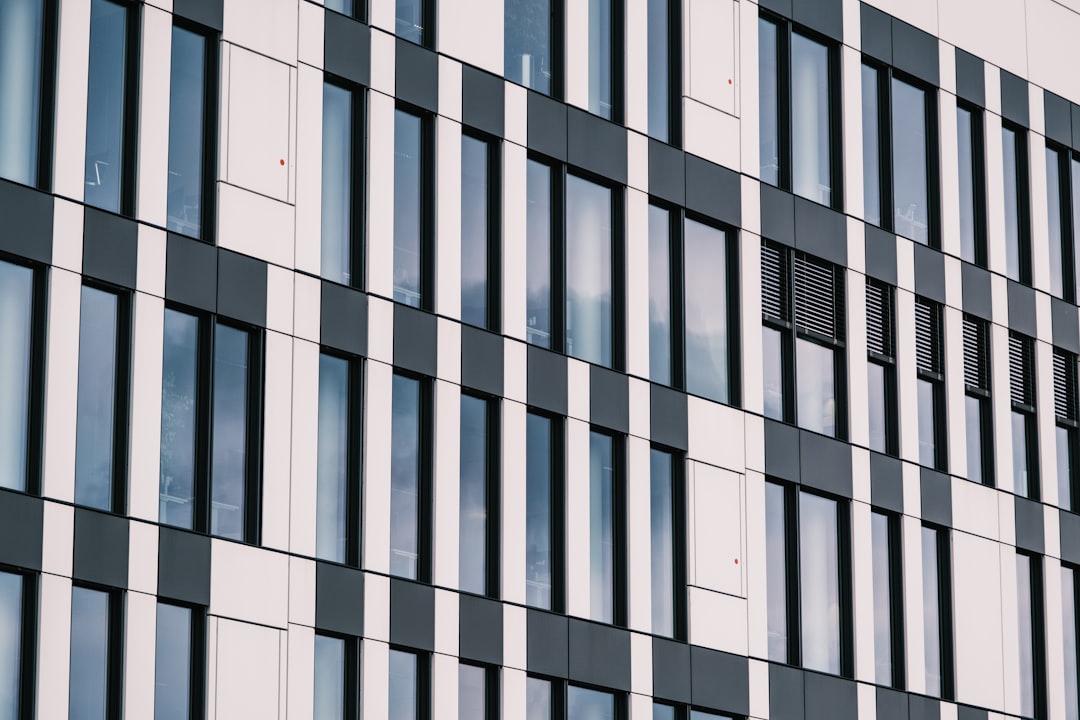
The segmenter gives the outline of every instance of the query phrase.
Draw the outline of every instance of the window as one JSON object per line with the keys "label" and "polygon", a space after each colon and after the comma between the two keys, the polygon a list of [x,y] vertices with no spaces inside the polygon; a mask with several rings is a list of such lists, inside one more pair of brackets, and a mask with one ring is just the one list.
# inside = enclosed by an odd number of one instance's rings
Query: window
{"label": "window", "polygon": [[481,666],[459,663],[458,717],[462,719],[468,718],[472,720],[488,720],[498,717],[498,678],[496,669]]}
{"label": "window", "polygon": [[669,385],[676,385],[673,369],[673,357],[676,353],[675,340],[676,329],[680,324],[675,314],[679,304],[674,301],[672,267],[678,263],[674,241],[675,231],[672,218],[676,213],[650,203],[649,210],[649,277],[649,340],[650,356],[649,375],[653,382]]}
{"label": "window", "polygon": [[554,220],[558,213],[555,203],[561,198],[560,176],[548,165],[529,158],[527,165],[526,197],[527,201],[526,220],[526,310],[527,320],[526,337],[529,343],[548,349],[559,349],[552,338],[561,337],[561,330],[553,327],[558,315],[551,310],[555,303],[552,267],[562,267],[561,257],[553,255],[562,245],[553,241],[553,229],[558,225]]}
{"label": "window", "polygon": [[1017,602],[1019,645],[1019,678],[1021,715],[1029,718],[1046,717],[1045,646],[1043,623],[1043,597],[1041,565],[1037,557],[1017,552],[1016,558]]}
{"label": "window", "polygon": [[526,688],[526,720],[625,720],[628,716],[627,699],[624,693],[568,684],[561,680],[528,676]]}
{"label": "window", "polygon": [[936,105],[933,91],[895,75],[891,69],[864,64],[862,72],[864,160],[864,220],[923,244],[937,246],[936,209]]}
{"label": "window", "polygon": [[987,262],[985,206],[983,121],[981,110],[958,102],[957,113],[959,188],[959,210],[961,257],[966,261],[986,268]]}
{"label": "window", "polygon": [[504,0],[504,70],[506,78],[540,93],[557,97],[560,95],[562,78],[561,71],[562,56],[560,43],[561,33],[560,15],[562,3],[553,3],[549,0]]}
{"label": "window", "polygon": [[898,517],[875,510],[871,514],[871,529],[873,570],[874,626],[875,654],[875,679],[878,684],[900,688],[904,686],[904,664],[903,659],[904,639],[902,622],[903,616],[903,597],[901,561],[900,522]]}
{"label": "window", "polygon": [[560,426],[555,420],[530,412],[526,417],[526,605],[559,612],[562,602],[562,565],[561,544],[557,541],[562,535],[562,511],[563,503],[561,471],[563,464]]}
{"label": "window", "polygon": [[0,569],[0,719],[15,720],[32,716],[34,661],[34,651],[36,602],[34,590],[35,584],[25,576]]}
{"label": "window", "polygon": [[122,700],[122,665],[123,649],[121,643],[121,597],[119,593],[76,586],[72,588],[69,693],[69,720],[113,720],[120,717]]}
{"label": "window", "polygon": [[1077,507],[1077,494],[1076,469],[1078,454],[1078,430],[1077,397],[1077,356],[1055,348],[1053,356],[1054,367],[1055,425],[1057,459],[1058,501],[1059,507],[1066,510],[1072,510]]}
{"label": "window", "polygon": [[622,446],[614,437],[593,431],[590,435],[589,531],[590,610],[589,619],[610,624],[624,624],[625,588],[624,553],[625,543],[623,518],[623,481],[621,456]]}
{"label": "window", "polygon": [[993,485],[993,443],[992,410],[990,392],[990,362],[988,337],[989,327],[986,321],[966,314],[963,319],[963,338],[964,360],[966,436],[968,480]]}
{"label": "window", "polygon": [[760,137],[760,180],[827,206],[841,206],[839,149],[838,94],[831,79],[837,74],[836,48],[781,20],[763,16],[759,19]]}
{"label": "window", "polygon": [[167,229],[194,238],[209,239],[212,215],[211,206],[215,192],[213,185],[215,175],[212,149],[216,130],[217,92],[213,82],[217,75],[215,45],[207,36],[178,25],[172,31],[167,208]]}
{"label": "window", "polygon": [[1075,284],[1072,205],[1070,201],[1072,194],[1071,168],[1076,162],[1066,150],[1047,145],[1046,152],[1048,230],[1051,290],[1053,294],[1070,302],[1075,301]]}
{"label": "window", "polygon": [[0,107],[5,108],[4,121],[0,130],[0,177],[27,185],[45,188],[49,187],[49,145],[51,133],[51,119],[45,116],[49,103],[46,98],[52,87],[51,59],[47,50],[53,43],[54,4],[49,0],[8,0],[0,5],[0,76]]}
{"label": "window", "polygon": [[684,585],[683,555],[683,520],[681,512],[683,495],[681,465],[673,454],[653,447],[650,453],[650,486],[652,601],[652,632],[658,636],[683,637],[684,602],[681,589]]}
{"label": "window", "polygon": [[[44,285],[32,268],[0,260],[0,397],[5,398],[0,404],[0,487],[22,491],[36,492],[38,478],[37,459],[40,455],[42,410],[44,315]],[[0,9],[0,18],[5,11]]]}
{"label": "window", "polygon": [[389,711],[388,720],[426,720],[429,716],[428,657],[419,654],[391,648],[389,652]]}
{"label": "window", "polygon": [[575,719],[580,718],[591,720],[617,720],[617,705],[615,693],[592,689],[573,685],[568,685],[567,690],[567,712],[566,717]]}
{"label": "window", "polygon": [[916,296],[915,304],[917,389],[919,428],[919,460],[922,465],[945,471],[947,462],[947,450],[945,438],[944,371],[942,327],[942,308],[939,304]]}
{"label": "window", "polygon": [[352,17],[359,15],[358,19],[363,19],[364,0],[325,0],[325,7],[336,12]]}
{"label": "window", "polygon": [[732,720],[729,716],[683,706],[670,705],[654,702],[652,706],[652,720]]}
{"label": "window", "polygon": [[622,56],[622,0],[588,0],[588,111],[605,119],[618,123],[622,121],[622,70],[620,60]]}
{"label": "window", "polygon": [[1013,471],[1013,491],[1016,495],[1039,499],[1038,454],[1035,399],[1034,344],[1033,339],[1010,332],[1009,342]]}
{"label": "window", "polygon": [[613,327],[616,311],[613,305],[614,283],[613,253],[615,235],[613,190],[569,174],[566,179],[566,326],[566,353],[572,357],[612,368],[614,359],[614,344]]}
{"label": "window", "polygon": [[495,331],[499,330],[499,276],[500,257],[498,209],[501,205],[499,189],[499,160],[496,143],[463,134],[461,152],[462,177],[461,182],[461,317],[463,322]]}
{"label": "window", "polygon": [[526,720],[556,720],[552,709],[560,705],[557,699],[552,698],[559,684],[555,681],[529,676],[526,685]]}
{"label": "window", "polygon": [[357,566],[360,558],[360,511],[361,499],[360,476],[362,439],[361,434],[361,417],[360,366],[358,361],[323,353],[319,359],[319,392],[316,493],[316,556],[320,559]]}
{"label": "window", "polygon": [[168,307],[164,317],[159,514],[162,523],[252,543],[259,542],[259,486],[261,449],[262,341],[260,332],[230,326],[211,317],[201,317]]}
{"label": "window", "polygon": [[866,302],[868,370],[869,448],[874,451],[896,455],[898,442],[898,407],[896,382],[895,315],[894,288],[867,277],[866,286]]}
{"label": "window", "polygon": [[764,407],[766,416],[786,422],[795,422],[805,429],[840,438],[846,435],[844,360],[844,281],[842,268],[768,242],[763,242],[761,254],[762,278]]}
{"label": "window", "polygon": [[1063,565],[1061,569],[1061,578],[1063,622],[1063,640],[1064,660],[1063,666],[1065,685],[1065,720],[1077,720],[1080,716],[1080,671],[1080,643],[1078,643],[1078,631],[1080,624],[1078,593],[1077,571],[1074,567]]}
{"label": "window", "polygon": [[313,720],[356,720],[359,716],[359,667],[356,640],[316,633],[314,647],[314,707]]}
{"label": "window", "polygon": [[410,306],[431,309],[433,284],[432,269],[433,176],[431,160],[431,122],[429,117],[418,115],[398,108],[395,113],[394,221],[393,300]]}
{"label": "window", "polygon": [[465,394],[461,394],[460,423],[459,588],[464,591],[480,594],[496,595],[498,591],[498,509],[499,503],[498,415],[496,401]]}
{"label": "window", "polygon": [[157,608],[155,676],[155,720],[196,720],[202,717],[204,661],[204,617],[201,611],[177,605],[158,603]]}
{"label": "window", "polygon": [[1003,124],[1002,131],[1006,257],[1006,274],[1010,279],[1031,285],[1031,257],[1028,196],[1028,169],[1026,145],[1026,131],[1019,127]]}
{"label": "window", "polygon": [[425,381],[395,374],[392,381],[390,547],[390,575],[425,581],[429,577],[430,471],[430,409],[429,390]]}
{"label": "window", "polygon": [[395,0],[396,6],[396,35],[408,41],[428,47],[434,46],[434,8],[435,0]]}
{"label": "window", "polygon": [[360,247],[363,224],[362,210],[364,206],[363,173],[363,120],[362,90],[350,89],[327,81],[323,87],[321,236],[321,274],[323,278],[346,285],[360,285],[362,254]]}
{"label": "window", "polygon": [[648,29],[647,46],[648,72],[648,134],[655,139],[675,145],[680,141],[681,72],[680,57],[681,23],[680,4],[671,0],[647,0]]}
{"label": "window", "polygon": [[75,482],[75,499],[77,503],[102,510],[122,512],[124,508],[125,465],[127,444],[128,351],[128,297],[84,285],[81,290]]}
{"label": "window", "polygon": [[923,591],[925,669],[925,692],[929,695],[950,699],[953,693],[952,656],[952,614],[950,553],[947,530],[924,525],[921,530],[922,537]]}

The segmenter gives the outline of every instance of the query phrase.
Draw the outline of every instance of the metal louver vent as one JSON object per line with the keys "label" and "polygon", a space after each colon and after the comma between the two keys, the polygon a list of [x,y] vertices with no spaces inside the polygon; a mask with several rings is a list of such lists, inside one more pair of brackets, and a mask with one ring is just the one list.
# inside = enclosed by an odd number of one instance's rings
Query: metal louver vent
{"label": "metal louver vent", "polygon": [[1054,365],[1055,412],[1058,418],[1069,420],[1077,420],[1077,357],[1069,353],[1055,350],[1053,359]]}
{"label": "metal louver vent", "polygon": [[887,286],[868,279],[866,289],[867,335],[868,348],[869,352],[881,356],[892,358],[894,354],[893,325],[893,306],[891,289]]}
{"label": "metal louver vent", "polygon": [[988,345],[986,335],[986,322],[974,318],[964,317],[963,324],[964,371],[966,385],[985,391],[989,391],[988,371],[989,365]]}
{"label": "metal louver vent", "polygon": [[940,306],[934,303],[917,298],[915,303],[916,347],[916,359],[918,371],[937,374],[942,374],[942,356],[941,317]]}
{"label": "metal louver vent", "polygon": [[795,323],[799,330],[807,331],[838,340],[843,338],[843,320],[838,303],[838,278],[832,265],[811,259],[800,253],[795,256]]}
{"label": "metal louver vent", "polygon": [[1011,398],[1013,403],[1022,405],[1033,406],[1032,380],[1033,350],[1030,338],[1014,335],[1010,335],[1009,341]]}
{"label": "metal louver vent", "polygon": [[784,321],[790,321],[788,254],[786,250],[763,242],[761,250],[762,310],[764,315]]}

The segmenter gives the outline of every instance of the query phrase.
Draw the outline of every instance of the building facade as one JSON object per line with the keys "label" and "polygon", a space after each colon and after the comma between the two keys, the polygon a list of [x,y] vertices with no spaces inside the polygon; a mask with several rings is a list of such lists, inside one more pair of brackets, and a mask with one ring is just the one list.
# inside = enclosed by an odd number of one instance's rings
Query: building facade
{"label": "building facade", "polygon": [[1078,405],[1080,182],[1080,2],[1060,0],[0,0],[0,720],[51,719],[736,720],[1080,718],[1080,409]]}

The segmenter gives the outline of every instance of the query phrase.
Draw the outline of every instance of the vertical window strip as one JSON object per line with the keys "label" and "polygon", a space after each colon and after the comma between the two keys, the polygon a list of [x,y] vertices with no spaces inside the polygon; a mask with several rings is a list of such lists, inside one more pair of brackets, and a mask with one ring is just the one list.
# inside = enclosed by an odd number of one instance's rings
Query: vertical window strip
{"label": "vertical window strip", "polygon": [[915,307],[916,331],[916,360],[918,371],[939,375],[943,374],[943,368],[941,326],[941,305],[917,297]]}
{"label": "vertical window strip", "polygon": [[966,315],[963,320],[963,335],[964,369],[965,384],[970,388],[989,392],[989,350],[987,341],[988,327],[985,321]]}
{"label": "vertical window strip", "polygon": [[893,359],[895,351],[894,337],[894,310],[892,289],[888,286],[867,278],[866,301],[868,352],[889,359]]}
{"label": "vertical window strip", "polygon": [[790,256],[786,249],[769,243],[763,243],[761,249],[762,309],[763,315],[785,322],[790,322]]}
{"label": "vertical window strip", "polygon": [[837,269],[831,264],[811,258],[801,253],[795,253],[795,325],[798,330],[817,334],[838,341],[843,341],[842,280]]}
{"label": "vertical window strip", "polygon": [[1017,405],[1034,407],[1033,356],[1033,343],[1031,338],[1010,334],[1009,342],[1010,364],[1010,385],[1012,402]]}
{"label": "vertical window strip", "polygon": [[1077,359],[1075,355],[1055,348],[1053,357],[1054,375],[1055,405],[1056,417],[1060,420],[1077,421]]}

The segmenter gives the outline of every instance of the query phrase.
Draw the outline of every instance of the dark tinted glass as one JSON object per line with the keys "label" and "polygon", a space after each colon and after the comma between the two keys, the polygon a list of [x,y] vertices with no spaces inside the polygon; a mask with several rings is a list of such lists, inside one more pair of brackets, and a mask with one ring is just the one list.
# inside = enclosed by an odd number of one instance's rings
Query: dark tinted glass
{"label": "dark tinted glass", "polygon": [[394,224],[394,268],[393,291],[395,301],[418,307],[422,305],[422,264],[423,190],[423,172],[422,141],[423,123],[421,118],[398,109],[395,113]]}
{"label": "dark tinted glass", "polygon": [[[28,436],[31,390],[32,326],[34,275],[31,269],[0,260],[0,397],[5,398],[0,404],[0,487],[18,490],[26,489],[28,462]],[[6,11],[0,8],[0,18]]]}
{"label": "dark tinted glass", "polygon": [[352,281],[352,249],[353,149],[353,97],[350,91],[327,82],[323,87],[322,185],[321,228],[321,273],[324,278],[347,285]]}
{"label": "dark tinted glass", "polygon": [[1068,510],[1072,509],[1074,458],[1076,439],[1075,440],[1076,430],[1059,425],[1055,427],[1056,443],[1056,451],[1059,507]]}
{"label": "dark tinted glass", "polygon": [[165,604],[157,605],[155,677],[155,705],[154,720],[188,720],[191,716],[190,709],[191,697],[192,623],[192,611],[187,608]]}
{"label": "dark tinted glass", "polygon": [[613,624],[615,617],[615,539],[614,535],[615,511],[614,442],[610,436],[592,432],[590,436],[590,505],[589,509],[590,587],[590,619]]}
{"label": "dark tinted glass", "polygon": [[784,487],[773,483],[765,483],[766,513],[766,556],[768,655],[770,660],[784,663],[788,662],[788,650],[789,644],[787,610],[787,559],[786,536],[786,500]]}
{"label": "dark tinted glass", "polygon": [[207,38],[180,27],[173,26],[172,43],[168,179],[167,229],[197,238],[202,236],[204,218],[205,134],[205,107],[207,92]]}
{"label": "dark tinted glass", "polygon": [[461,162],[461,317],[463,322],[482,327],[489,327],[489,240],[490,236],[489,217],[489,143],[467,136],[462,136]]}
{"label": "dark tinted glass", "polygon": [[110,623],[109,611],[110,599],[108,593],[75,586],[72,591],[69,696],[69,720],[104,720],[108,716],[110,659],[109,645]]}
{"label": "dark tinted glass", "polygon": [[567,717],[576,720],[615,720],[615,699],[614,694],[570,685],[567,689]]}
{"label": "dark tinted glass", "polygon": [[210,533],[238,540],[244,539],[244,516],[248,457],[247,448],[248,431],[249,333],[223,325],[217,324],[214,353],[213,419],[211,469],[211,504]]}
{"label": "dark tinted glass", "polygon": [[791,86],[792,146],[792,189],[797,194],[825,205],[830,205],[832,200],[831,157],[830,76],[829,47],[796,33],[791,34]]}
{"label": "dark tinted glass", "polygon": [[351,16],[354,14],[354,0],[325,0],[324,4],[328,9]]}
{"label": "dark tinted glass", "polygon": [[887,515],[875,512],[871,514],[874,614],[875,674],[876,683],[888,686],[893,684],[893,628],[892,595],[894,591],[891,574],[891,554],[890,521]]}
{"label": "dark tinted glass", "polygon": [[349,441],[349,362],[343,359],[323,354],[319,361],[319,383],[316,536],[316,554],[319,558],[336,562],[347,562],[347,524]]}
{"label": "dark tinted glass", "polygon": [[459,664],[458,710],[458,717],[462,720],[466,718],[478,720],[483,720],[487,719],[486,686],[486,670],[481,667],[463,664]]}
{"label": "dark tinted glass", "polygon": [[420,381],[395,374],[392,385],[391,452],[391,501],[390,574],[416,580],[418,573],[421,452],[420,425]]}
{"label": "dark tinted glass", "polygon": [[612,335],[613,308],[612,303],[612,254],[613,238],[611,189],[573,176],[567,176],[566,259],[566,352],[573,357],[611,368],[613,358]]}
{"label": "dark tinted glass", "polygon": [[553,720],[552,707],[552,693],[551,682],[540,678],[528,677],[526,688],[526,720]]}
{"label": "dark tinted glass", "polygon": [[316,634],[314,653],[314,709],[313,720],[343,720],[345,713],[345,641],[339,638]]}
{"label": "dark tinted glass", "polygon": [[1024,259],[1021,246],[1020,189],[1019,173],[1020,169],[1020,152],[1017,133],[1009,127],[1002,127],[1002,134],[1005,224],[1006,256],[1006,268],[1008,277],[1018,281],[1022,279]]}
{"label": "dark tinted glass", "polygon": [[1080,716],[1080,683],[1078,683],[1078,630],[1076,570],[1063,565],[1061,572],[1062,611],[1064,662],[1063,666],[1065,686],[1065,720],[1078,720]]}
{"label": "dark tinted glass", "polygon": [[670,0],[648,0],[647,6],[648,28],[647,44],[648,74],[648,132],[650,136],[665,142],[669,141],[670,111],[671,104],[670,93]]}
{"label": "dark tinted glass", "polygon": [[193,502],[194,498],[198,355],[198,318],[170,309],[165,309],[164,325],[159,507],[159,516],[162,523],[191,529],[193,525]]}
{"label": "dark tinted glass", "polygon": [[1065,241],[1065,230],[1062,213],[1063,203],[1066,199],[1062,197],[1062,162],[1061,153],[1051,148],[1045,148],[1047,201],[1048,243],[1050,266],[1050,288],[1052,293],[1060,298],[1065,294],[1066,270],[1064,263],[1063,245]]}
{"label": "dark tinted glass", "polygon": [[729,402],[729,380],[727,252],[727,237],[723,231],[691,220],[685,220],[685,301],[686,387],[689,392],[722,402]]}
{"label": "dark tinted glass", "polygon": [[759,106],[760,120],[759,137],[760,177],[761,181],[775,186],[779,185],[780,159],[780,140],[778,110],[778,29],[775,23],[761,17],[759,21]]}
{"label": "dark tinted glass", "polygon": [[668,453],[654,449],[650,452],[650,490],[652,597],[652,632],[658,635],[673,636],[675,631],[675,544],[673,482],[673,457]]}
{"label": "dark tinted glass", "polygon": [[505,59],[504,71],[507,79],[546,95],[551,95],[556,71],[552,48],[552,12],[550,0],[506,0],[504,7],[504,49]]}
{"label": "dark tinted glass", "polygon": [[799,563],[802,663],[805,668],[839,675],[841,668],[840,591],[838,525],[838,507],[835,501],[800,492],[799,519]]}
{"label": "dark tinted glass", "polygon": [[613,0],[588,0],[588,111],[609,120],[614,119],[614,83],[613,70],[615,60],[613,56]]}
{"label": "dark tinted glass", "polygon": [[468,395],[462,395],[460,413],[461,431],[460,461],[459,570],[459,586],[461,590],[481,594],[487,591],[487,576],[488,554],[487,542],[488,442],[488,401]]}
{"label": "dark tinted glass", "polygon": [[652,708],[652,720],[676,720],[676,708],[673,706],[660,704],[654,702]]}
{"label": "dark tinted glass", "polygon": [[23,641],[23,576],[0,571],[0,720],[20,720],[20,693],[22,673]]}
{"label": "dark tinted glass", "polygon": [[649,209],[649,349],[650,355],[649,376],[652,381],[664,384],[672,384],[671,362],[672,346],[671,267],[670,213],[665,209],[650,204]]}
{"label": "dark tinted glass", "polygon": [[85,172],[85,203],[113,212],[120,212],[124,177],[126,68],[128,7],[109,0],[93,0],[91,4],[90,33],[90,48],[88,68],[89,80],[88,85]]}
{"label": "dark tinted glass", "polygon": [[6,0],[0,4],[0,177],[29,185],[37,185],[41,115],[43,24],[45,0]]}
{"label": "dark tinted glass", "polygon": [[118,357],[118,298],[115,294],[84,286],[81,293],[80,316],[75,495],[77,503],[104,510],[113,509],[113,497]]}
{"label": "dark tinted glass", "polygon": [[959,209],[961,257],[968,262],[977,262],[977,228],[976,183],[980,181],[975,163],[976,156],[975,140],[978,136],[975,124],[977,116],[963,107],[957,107],[959,190]]}
{"label": "dark tinted glass", "polygon": [[551,348],[551,319],[552,299],[551,288],[552,232],[551,219],[552,212],[551,199],[551,170],[549,166],[529,159],[527,166],[526,294],[527,342],[546,348]]}
{"label": "dark tinted glass", "polygon": [[389,720],[419,720],[418,685],[418,658],[415,654],[396,650],[389,650]]}
{"label": "dark tinted glass", "polygon": [[1036,688],[1035,665],[1035,638],[1033,618],[1033,582],[1035,577],[1033,573],[1033,564],[1031,558],[1022,554],[1016,554],[1017,612],[1019,641],[1018,645],[1020,700],[1021,714],[1025,717],[1035,717],[1035,698]]}
{"label": "dark tinted glass", "polygon": [[892,82],[892,136],[894,227],[896,233],[924,244],[929,243],[929,179],[928,175],[927,100],[925,91],[893,77]]}
{"label": "dark tinted glass", "polygon": [[425,0],[396,0],[396,35],[413,43],[423,44],[427,43],[427,34],[425,24]]}
{"label": "dark tinted glass", "polygon": [[864,183],[864,218],[866,222],[881,226],[881,148],[879,108],[879,71],[871,66],[863,65],[861,69],[862,93],[862,122]]}
{"label": "dark tinted glass", "polygon": [[885,366],[871,361],[868,366],[869,445],[870,449],[880,452],[887,452],[888,436],[887,414],[888,410],[886,377],[887,371]]}
{"label": "dark tinted glass", "polygon": [[552,485],[553,481],[552,442],[552,420],[531,413],[527,415],[526,433],[526,601],[528,605],[545,609],[552,609],[553,558],[552,535]]}
{"label": "dark tinted glass", "polygon": [[925,690],[928,695],[941,696],[943,685],[942,670],[941,603],[939,587],[940,576],[939,563],[939,532],[932,528],[922,527],[923,600],[924,626]]}

